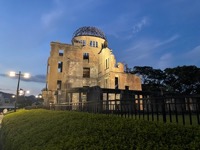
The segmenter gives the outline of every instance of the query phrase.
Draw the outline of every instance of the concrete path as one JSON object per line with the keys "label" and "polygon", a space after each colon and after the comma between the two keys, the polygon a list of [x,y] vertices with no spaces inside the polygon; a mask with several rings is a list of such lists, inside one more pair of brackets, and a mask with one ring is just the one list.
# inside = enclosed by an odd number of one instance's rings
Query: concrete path
{"label": "concrete path", "polygon": [[2,120],[3,118],[3,114],[0,114],[0,129],[1,127]]}

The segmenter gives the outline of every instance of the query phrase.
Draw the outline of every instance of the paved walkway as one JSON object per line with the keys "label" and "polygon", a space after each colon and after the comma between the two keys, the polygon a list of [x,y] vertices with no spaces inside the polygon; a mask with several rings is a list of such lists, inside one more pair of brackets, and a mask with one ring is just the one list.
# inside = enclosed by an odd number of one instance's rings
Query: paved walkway
{"label": "paved walkway", "polygon": [[0,116],[0,127],[1,129],[2,118],[3,120],[3,115],[1,113]]}

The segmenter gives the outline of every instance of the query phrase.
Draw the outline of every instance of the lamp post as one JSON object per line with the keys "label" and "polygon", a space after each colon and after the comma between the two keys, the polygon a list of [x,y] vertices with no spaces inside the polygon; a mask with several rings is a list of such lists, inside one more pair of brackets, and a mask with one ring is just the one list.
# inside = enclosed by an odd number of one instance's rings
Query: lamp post
{"label": "lamp post", "polygon": [[15,111],[16,113],[16,104],[18,100],[19,94],[19,87],[21,76],[25,77],[23,78],[28,78],[31,76],[29,75],[31,74],[27,73],[22,74],[20,70],[19,73],[14,72],[10,72],[9,75],[9,76],[13,77],[18,76],[18,80],[16,94],[15,108],[14,112]]}

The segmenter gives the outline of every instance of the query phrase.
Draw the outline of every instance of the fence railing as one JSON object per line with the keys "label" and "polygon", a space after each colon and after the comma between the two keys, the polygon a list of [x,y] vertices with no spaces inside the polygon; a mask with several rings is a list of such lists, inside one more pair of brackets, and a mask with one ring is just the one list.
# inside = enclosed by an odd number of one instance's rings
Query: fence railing
{"label": "fence railing", "polygon": [[76,103],[72,102],[68,102],[64,104],[58,104],[50,106],[50,109],[65,110],[72,110],[85,112],[98,113],[108,114],[109,115],[114,114],[123,117],[129,117],[137,119],[141,119],[151,121],[161,121],[165,123],[168,122],[181,124],[186,125],[186,124],[195,125],[200,125],[200,97],[150,97],[148,98],[139,98],[132,100],[104,100],[96,102],[94,101],[78,102]]}

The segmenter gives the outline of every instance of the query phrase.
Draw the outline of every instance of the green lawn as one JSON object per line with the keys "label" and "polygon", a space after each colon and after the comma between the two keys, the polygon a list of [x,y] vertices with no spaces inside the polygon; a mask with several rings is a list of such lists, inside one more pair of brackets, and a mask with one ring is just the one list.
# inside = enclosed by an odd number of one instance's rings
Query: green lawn
{"label": "green lawn", "polygon": [[113,150],[120,149],[127,150],[125,149],[150,150],[167,150],[198,149],[200,146],[200,126],[186,126],[168,123],[165,124],[160,122],[140,120],[139,119],[125,118],[112,115],[112,116],[97,114],[93,114],[69,111],[53,111],[40,109],[38,110],[21,110],[14,113],[11,113],[5,116],[2,123],[2,127],[0,132],[4,150],[66,150],[70,149],[75,150],[98,150],[109,149]]}

